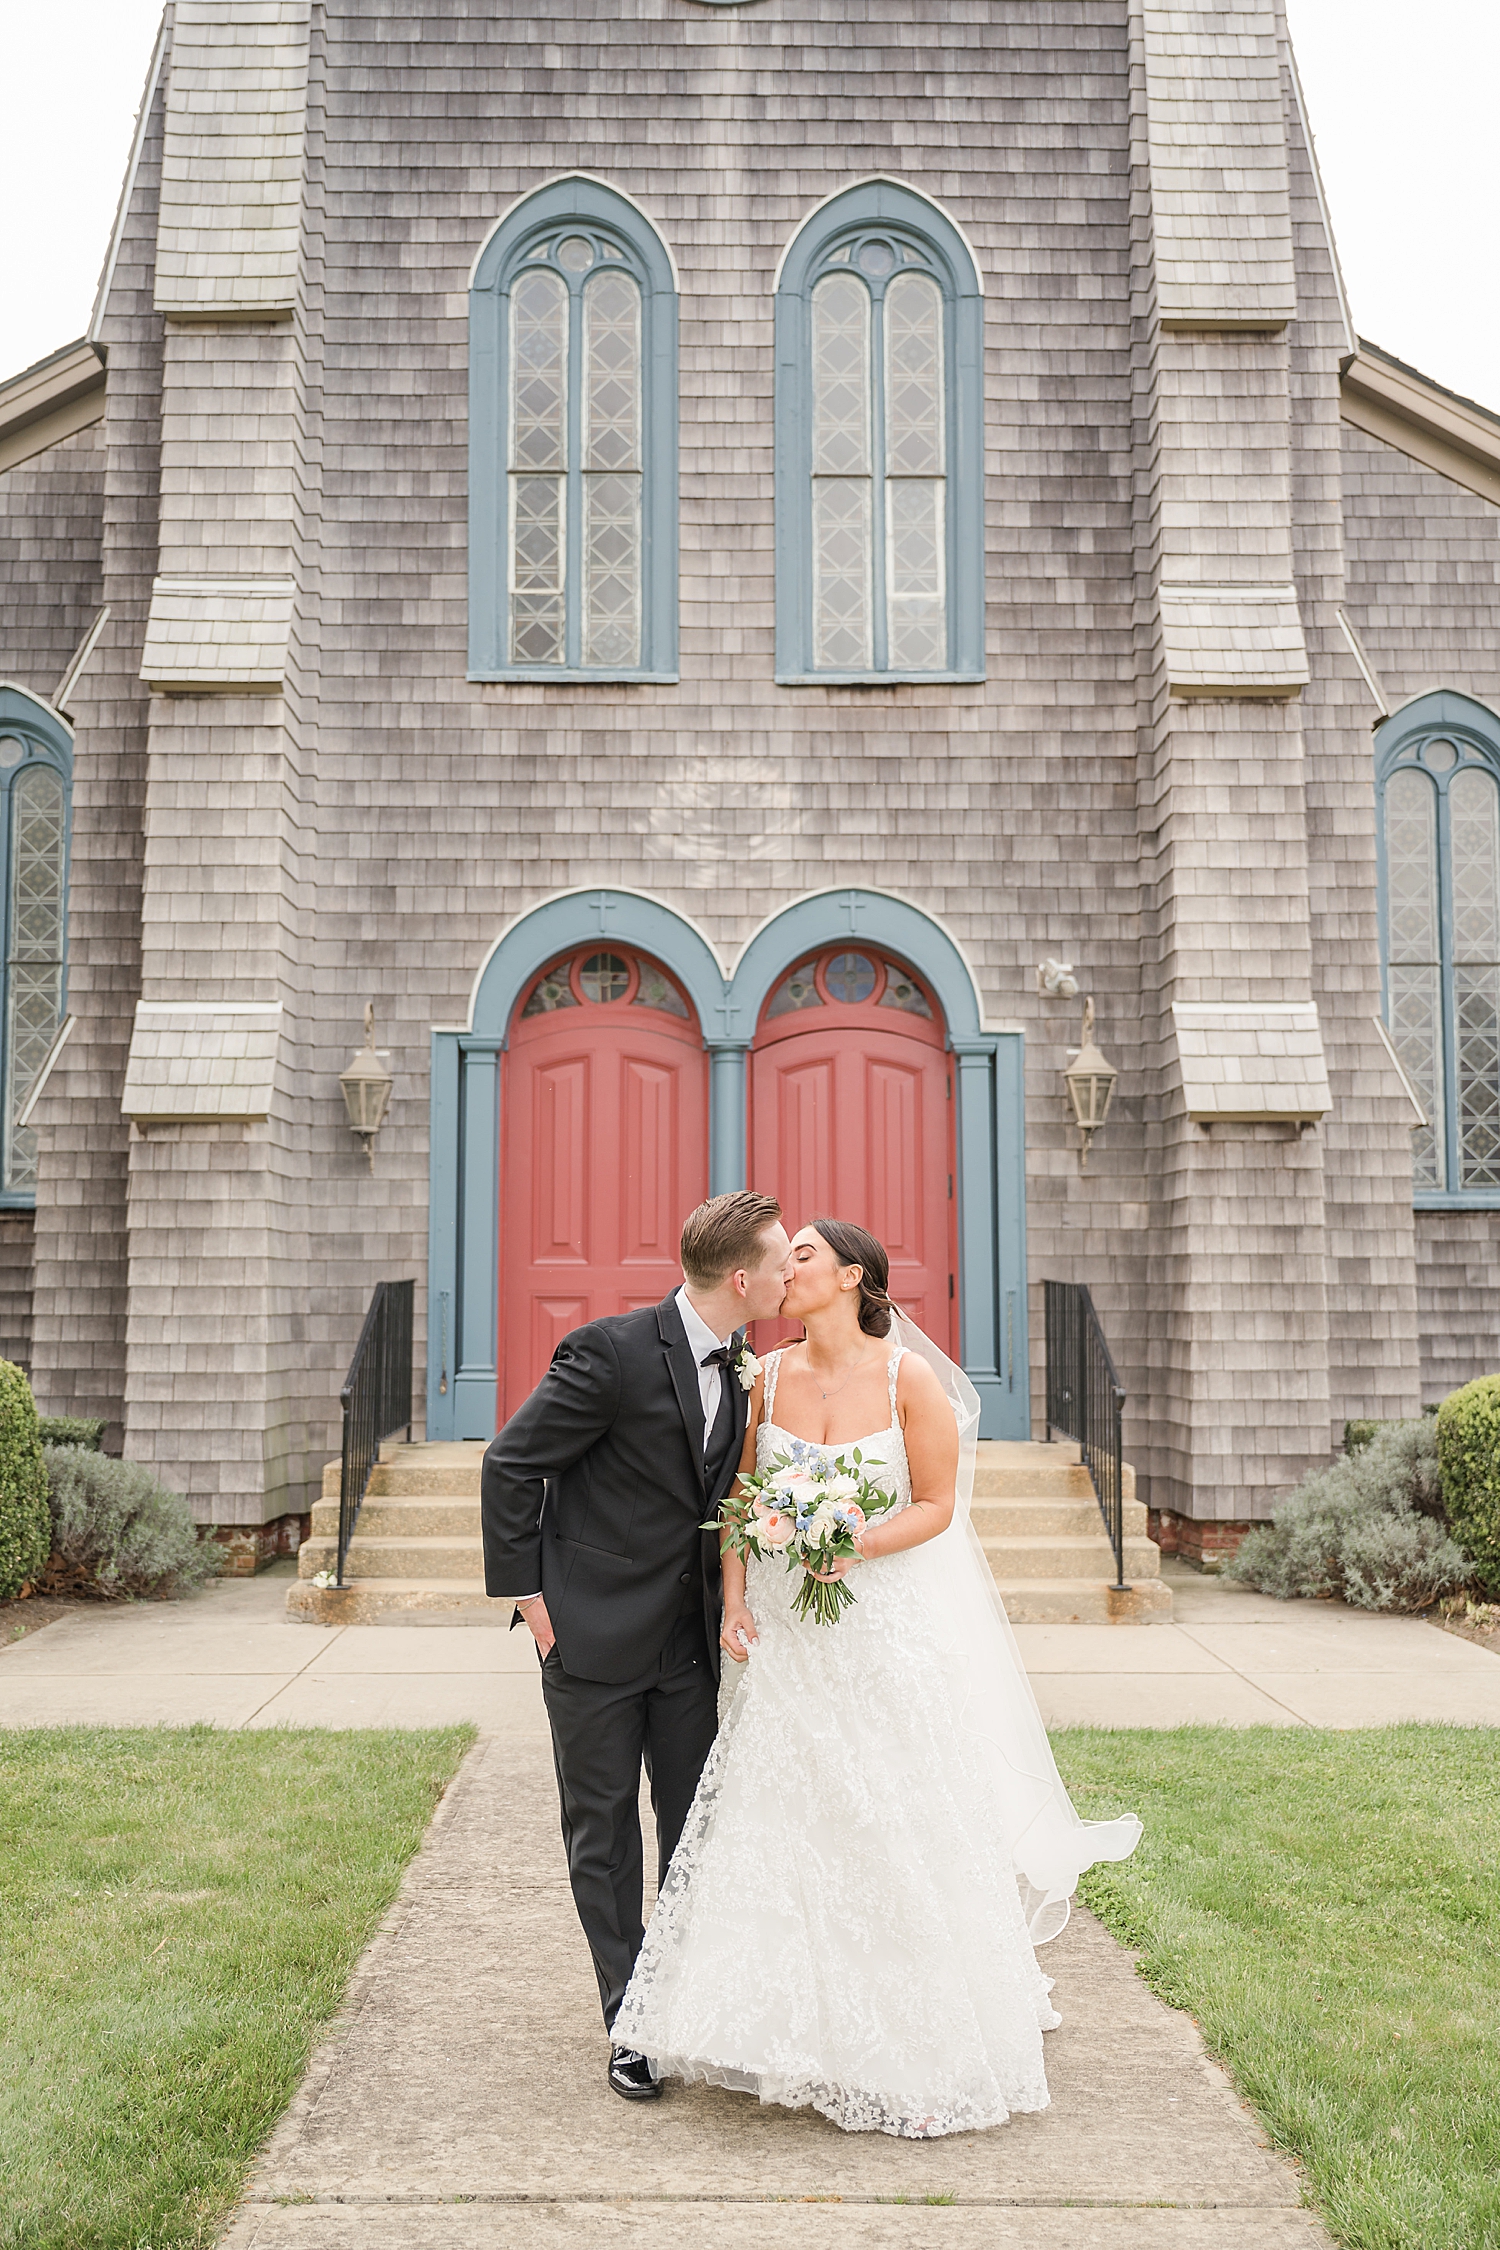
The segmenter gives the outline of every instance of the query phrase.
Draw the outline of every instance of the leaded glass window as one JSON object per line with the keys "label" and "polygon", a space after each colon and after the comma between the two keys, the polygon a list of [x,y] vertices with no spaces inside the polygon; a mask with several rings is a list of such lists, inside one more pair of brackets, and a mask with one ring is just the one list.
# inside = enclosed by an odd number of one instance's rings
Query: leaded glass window
{"label": "leaded glass window", "polygon": [[[70,753],[66,738],[51,717],[39,713],[35,729],[23,717],[0,728],[0,813],[3,817],[5,981],[0,1079],[4,1090],[0,1115],[0,1191],[8,1201],[30,1201],[36,1185],[37,1143],[35,1128],[19,1121],[62,1025],[64,1006],[69,779]],[[16,690],[2,690],[5,702],[21,702]]]}
{"label": "leaded glass window", "polygon": [[979,293],[971,258],[954,229],[915,193],[884,183],[838,196],[802,232],[785,262],[777,311],[778,672],[783,679],[982,676],[981,400],[978,381]]}
{"label": "leaded glass window", "polygon": [[[1394,1044],[1431,1121],[1413,1136],[1415,1190],[1445,1196],[1500,1192],[1500,721],[1493,745],[1476,729],[1456,727],[1447,708],[1461,699],[1439,694],[1403,713],[1403,733],[1382,760],[1382,822],[1387,1018]],[[1489,715],[1463,701],[1480,722]]]}
{"label": "leaded glass window", "polygon": [[478,262],[471,300],[470,670],[475,677],[672,677],[676,663],[675,291],[667,252],[633,206],[599,183],[574,179],[538,191],[504,220]]}

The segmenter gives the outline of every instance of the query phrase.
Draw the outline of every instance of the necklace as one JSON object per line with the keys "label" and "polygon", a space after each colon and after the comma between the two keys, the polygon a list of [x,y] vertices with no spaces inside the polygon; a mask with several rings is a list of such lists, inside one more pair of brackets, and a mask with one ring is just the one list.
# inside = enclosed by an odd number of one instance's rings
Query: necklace
{"label": "necklace", "polygon": [[808,1371],[819,1385],[821,1396],[825,1402],[830,1398],[839,1394],[853,1376],[865,1362],[862,1355],[853,1365],[840,1383],[830,1390],[823,1390],[818,1377],[808,1361]]}

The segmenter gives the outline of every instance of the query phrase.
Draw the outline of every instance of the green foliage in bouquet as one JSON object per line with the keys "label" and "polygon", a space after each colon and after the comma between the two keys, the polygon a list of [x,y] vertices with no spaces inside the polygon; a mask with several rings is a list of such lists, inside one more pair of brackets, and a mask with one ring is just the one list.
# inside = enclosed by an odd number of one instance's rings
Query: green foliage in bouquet
{"label": "green foliage in bouquet", "polygon": [[1491,1599],[1500,1598],[1500,1373],[1475,1380],[1450,1394],[1438,1411],[1436,1426],[1443,1495],[1449,1527],[1472,1561],[1476,1588]]}
{"label": "green foliage in bouquet", "polygon": [[48,1560],[51,1538],[47,1478],[38,1435],[38,1419],[30,1387],[24,1372],[11,1362],[0,1360],[0,1599],[16,1597],[42,1574]]}

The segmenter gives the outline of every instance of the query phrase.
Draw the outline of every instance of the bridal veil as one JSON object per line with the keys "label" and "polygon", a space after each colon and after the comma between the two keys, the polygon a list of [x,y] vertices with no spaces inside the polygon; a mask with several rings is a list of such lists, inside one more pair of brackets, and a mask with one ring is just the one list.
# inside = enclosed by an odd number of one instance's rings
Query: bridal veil
{"label": "bridal veil", "polygon": [[893,1339],[933,1368],[955,1413],[961,1438],[956,1507],[948,1529],[907,1554],[929,1583],[945,1669],[950,1669],[961,1726],[978,1744],[991,1769],[1031,1939],[1037,1945],[1056,1937],[1067,1923],[1070,1898],[1084,1869],[1099,1861],[1126,1859],[1143,1831],[1134,1814],[1096,1823],[1080,1819],[1062,1782],[1009,1619],[971,1517],[981,1404],[973,1383],[914,1323],[897,1311]]}

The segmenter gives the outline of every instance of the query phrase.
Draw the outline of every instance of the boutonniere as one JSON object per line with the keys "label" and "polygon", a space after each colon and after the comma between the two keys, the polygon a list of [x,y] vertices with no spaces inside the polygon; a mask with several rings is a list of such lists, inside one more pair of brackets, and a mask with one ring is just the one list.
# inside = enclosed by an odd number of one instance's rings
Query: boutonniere
{"label": "boutonniere", "polygon": [[752,1391],[763,1365],[746,1343],[741,1348],[734,1364],[739,1383],[746,1393]]}

